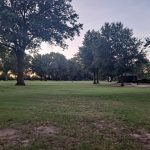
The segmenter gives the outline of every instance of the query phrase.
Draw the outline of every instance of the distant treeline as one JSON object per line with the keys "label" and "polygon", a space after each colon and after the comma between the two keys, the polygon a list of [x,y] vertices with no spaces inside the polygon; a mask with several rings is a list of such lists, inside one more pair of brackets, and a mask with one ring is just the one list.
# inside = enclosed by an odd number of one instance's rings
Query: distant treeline
{"label": "distant treeline", "polygon": [[[87,70],[84,66],[80,64],[78,57],[74,57],[74,58],[68,60],[65,56],[59,53],[57,53],[51,52],[53,53],[43,55],[37,54],[36,53],[33,57],[31,56],[26,54],[25,61],[25,69],[24,76],[25,80],[71,80],[93,80],[92,73]],[[16,65],[16,60],[15,55],[8,53],[7,57],[5,57],[4,62],[2,58],[1,61],[1,67],[0,80],[12,80],[16,79],[17,70]]]}

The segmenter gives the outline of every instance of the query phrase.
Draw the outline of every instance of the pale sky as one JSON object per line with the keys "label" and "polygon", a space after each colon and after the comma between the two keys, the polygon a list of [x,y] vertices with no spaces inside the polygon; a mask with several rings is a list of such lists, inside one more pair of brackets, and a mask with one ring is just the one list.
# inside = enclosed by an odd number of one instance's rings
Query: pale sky
{"label": "pale sky", "polygon": [[42,43],[40,53],[45,54],[43,53],[58,52],[64,54],[67,58],[71,58],[76,53],[77,53],[78,49],[82,44],[83,39],[84,35],[87,31],[92,29],[99,30],[104,23],[107,22],[115,22],[120,21],[126,26],[132,29],[133,29],[134,35],[139,38],[141,38],[150,37],[150,8],[149,10],[150,4],[150,0],[73,0],[72,3],[73,6],[79,16],[79,22],[84,24],[83,25],[83,29],[79,37],[75,37],[73,41],[67,41],[68,46],[69,45],[68,49],[64,50],[64,51],[58,47],[51,46],[46,43]]}

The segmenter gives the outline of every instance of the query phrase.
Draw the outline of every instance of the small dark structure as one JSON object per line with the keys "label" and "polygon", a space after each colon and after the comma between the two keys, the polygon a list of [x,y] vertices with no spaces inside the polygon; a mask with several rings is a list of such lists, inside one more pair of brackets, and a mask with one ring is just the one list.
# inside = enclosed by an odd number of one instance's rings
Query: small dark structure
{"label": "small dark structure", "polygon": [[138,79],[137,75],[133,74],[125,73],[123,75],[119,77],[119,84],[120,82],[123,87],[124,85],[124,83],[137,83],[138,85]]}
{"label": "small dark structure", "polygon": [[124,82],[129,83],[137,83],[138,79],[137,75],[131,74],[124,74],[123,77]]}

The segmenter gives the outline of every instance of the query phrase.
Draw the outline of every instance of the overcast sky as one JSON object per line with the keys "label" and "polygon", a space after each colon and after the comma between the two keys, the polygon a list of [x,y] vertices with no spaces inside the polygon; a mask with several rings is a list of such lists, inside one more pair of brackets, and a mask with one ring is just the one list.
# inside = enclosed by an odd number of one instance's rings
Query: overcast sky
{"label": "overcast sky", "polygon": [[41,47],[42,49],[42,53],[47,53],[52,52],[50,51],[57,52],[56,51],[64,54],[67,58],[71,58],[78,51],[78,47],[82,45],[83,37],[87,30],[92,29],[99,30],[104,23],[107,22],[115,22],[120,21],[126,26],[132,29],[133,29],[134,35],[140,38],[150,37],[150,0],[72,0],[72,4],[74,8],[79,15],[79,22],[84,24],[83,29],[79,37],[75,37],[74,41],[67,41],[69,47],[68,49],[63,51],[59,48],[54,47],[49,45],[45,43],[43,43]]}

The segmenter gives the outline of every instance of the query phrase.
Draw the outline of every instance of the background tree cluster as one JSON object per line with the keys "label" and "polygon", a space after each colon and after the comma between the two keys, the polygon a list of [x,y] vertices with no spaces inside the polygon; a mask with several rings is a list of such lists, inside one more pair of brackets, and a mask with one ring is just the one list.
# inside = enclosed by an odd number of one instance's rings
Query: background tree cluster
{"label": "background tree cluster", "polygon": [[[25,79],[34,80],[68,80],[72,81],[81,80],[91,80],[92,78],[91,73],[86,70],[83,68],[78,56],[75,56],[74,58],[67,60],[65,56],[59,53],[55,53],[53,52],[49,54],[40,55],[42,54],[36,54],[33,56],[27,55],[26,53],[25,58],[25,68],[24,75]],[[10,79],[9,75],[7,78],[8,72],[10,72],[15,75],[16,75],[16,60],[15,55],[13,56],[8,53],[7,56],[7,57],[8,58],[0,56],[2,66],[0,69],[0,71],[5,73],[0,75],[0,79],[8,80],[6,79],[8,78]],[[4,71],[7,70],[7,72]],[[3,79],[2,77],[3,75]]]}
{"label": "background tree cluster", "polygon": [[89,79],[92,77],[86,71],[81,68],[81,66],[75,58],[68,60],[66,59],[64,55],[57,53],[51,52],[53,53],[42,55],[38,54],[33,57],[32,62],[32,68],[33,72],[35,72],[43,79],[48,80],[46,79],[55,80],[80,80]]}
{"label": "background tree cluster", "polygon": [[81,59],[82,62],[87,69],[93,73],[94,79],[94,84],[98,83],[98,79],[100,75],[103,79],[104,78],[108,77],[112,79],[116,77],[122,76],[127,73],[136,74],[140,76],[145,73],[145,71],[144,66],[146,69],[146,65],[149,69],[148,65],[149,61],[146,57],[146,47],[150,44],[145,44],[140,40],[137,38],[133,36],[133,32],[132,30],[128,28],[123,26],[124,25],[120,22],[116,22],[118,23],[105,23],[105,24],[100,30],[100,31],[89,30],[85,35],[84,39],[83,44],[84,45],[79,48],[79,55]]}

